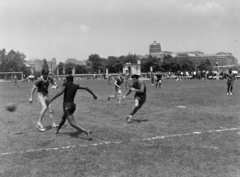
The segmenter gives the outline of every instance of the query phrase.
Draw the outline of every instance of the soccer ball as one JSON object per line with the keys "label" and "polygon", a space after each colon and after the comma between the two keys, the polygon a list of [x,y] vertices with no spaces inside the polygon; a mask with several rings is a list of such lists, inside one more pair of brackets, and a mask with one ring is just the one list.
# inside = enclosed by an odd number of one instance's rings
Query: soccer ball
{"label": "soccer ball", "polygon": [[10,103],[7,105],[6,106],[7,111],[12,112],[14,112],[16,109],[16,105],[12,103]]}

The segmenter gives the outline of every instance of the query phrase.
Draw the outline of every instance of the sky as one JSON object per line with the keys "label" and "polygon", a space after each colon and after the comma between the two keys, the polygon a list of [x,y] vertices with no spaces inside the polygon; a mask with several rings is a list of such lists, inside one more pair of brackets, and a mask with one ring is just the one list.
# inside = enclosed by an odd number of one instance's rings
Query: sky
{"label": "sky", "polygon": [[155,41],[161,44],[162,51],[180,52],[193,51],[200,51],[206,54],[215,54],[219,52],[230,52],[240,61],[240,0],[20,0],[0,0],[0,49],[2,49],[18,51],[26,55],[26,60],[35,59],[41,59],[45,58],[49,60],[56,58],[58,62],[64,62],[68,58],[75,58],[78,60],[87,60],[90,55],[97,54],[102,58],[132,54],[143,55],[149,54],[149,45]]}

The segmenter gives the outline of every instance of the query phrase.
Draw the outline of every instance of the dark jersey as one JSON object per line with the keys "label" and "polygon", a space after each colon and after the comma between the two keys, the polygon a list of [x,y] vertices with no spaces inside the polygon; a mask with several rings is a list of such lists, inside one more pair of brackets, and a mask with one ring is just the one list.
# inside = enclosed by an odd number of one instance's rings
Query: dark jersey
{"label": "dark jersey", "polygon": [[163,74],[159,73],[157,75],[156,73],[157,80],[161,80],[162,79],[162,75]]}
{"label": "dark jersey", "polygon": [[[116,85],[120,86],[122,85],[123,81],[124,80],[120,77],[119,76],[116,80]],[[116,87],[117,87],[118,86],[116,86]]]}
{"label": "dark jersey", "polygon": [[67,83],[64,83],[63,86],[65,86],[64,97],[64,103],[74,103],[74,99],[79,86],[80,85],[77,85],[71,82]]}
{"label": "dark jersey", "polygon": [[38,92],[42,93],[43,95],[47,95],[48,93],[49,82],[50,83],[55,84],[54,80],[50,77],[49,77],[45,80],[41,77],[40,79],[36,81],[34,85],[38,88]]}
{"label": "dark jersey", "polygon": [[145,83],[138,80],[134,82],[132,86],[134,88],[139,90],[140,89],[141,89],[142,84],[144,86],[144,90],[143,93],[136,92],[134,96],[135,98],[138,97],[145,99],[146,97],[146,92],[147,92]]}
{"label": "dark jersey", "polygon": [[226,82],[230,84],[233,83],[235,78],[234,74],[230,73],[232,74],[228,74],[227,79],[229,80]]}

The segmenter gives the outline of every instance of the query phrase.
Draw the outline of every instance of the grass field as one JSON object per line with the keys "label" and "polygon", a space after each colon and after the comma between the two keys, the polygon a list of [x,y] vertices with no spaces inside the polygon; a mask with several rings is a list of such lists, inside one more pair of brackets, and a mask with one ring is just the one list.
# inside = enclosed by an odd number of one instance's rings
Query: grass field
{"label": "grass field", "polygon": [[[67,121],[65,125],[56,136],[55,130],[50,127],[51,123],[47,112],[43,122],[47,128],[47,132],[39,132],[35,126],[41,108],[35,96],[32,104],[28,103],[32,83],[19,83],[20,88],[14,88],[13,83],[0,83],[0,176],[13,177],[78,177],[83,176],[106,177],[213,177],[235,177],[240,176],[240,137],[239,81],[235,82],[233,96],[226,96],[226,80],[185,80],[176,82],[175,80],[163,80],[163,85],[161,89],[156,89],[146,80],[147,90],[147,100],[145,104],[134,117],[139,123],[126,124],[124,120],[134,105],[132,92],[123,103],[122,107],[116,105],[116,100],[107,101],[108,95],[113,93],[113,86],[108,86],[107,81],[93,80],[74,81],[88,87],[99,97],[96,101],[87,91],[79,91],[75,99],[77,106],[75,114],[76,122],[85,128],[93,130],[93,141],[87,141],[85,134],[79,134]],[[56,120],[59,124],[62,114],[62,96],[53,102]],[[17,103],[17,109],[14,113],[6,111],[4,106],[10,102]],[[60,90],[50,90],[50,97]]]}

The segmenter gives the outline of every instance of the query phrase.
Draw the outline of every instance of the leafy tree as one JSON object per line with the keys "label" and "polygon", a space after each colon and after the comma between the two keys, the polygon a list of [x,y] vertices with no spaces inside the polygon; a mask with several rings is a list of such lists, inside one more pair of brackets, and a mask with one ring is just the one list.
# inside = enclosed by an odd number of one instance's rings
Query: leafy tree
{"label": "leafy tree", "polygon": [[92,63],[92,67],[94,72],[98,72],[99,69],[102,69],[101,57],[100,59],[99,55],[95,54],[92,55],[90,55],[88,61],[90,61]]}
{"label": "leafy tree", "polygon": [[3,50],[0,50],[0,71],[3,72],[23,72],[24,75],[29,75],[31,73],[30,68],[27,68],[25,64],[25,60],[26,56],[22,53],[11,50],[8,54],[5,49],[1,49]]}
{"label": "leafy tree", "polygon": [[195,69],[194,63],[193,63],[191,59],[188,58],[190,57],[184,57],[180,60],[181,70],[184,71],[194,71]]}
{"label": "leafy tree", "polygon": [[130,54],[126,56],[121,57],[123,58],[123,64],[124,64],[128,62],[133,63],[131,64],[137,63],[138,57],[135,55]]}
{"label": "leafy tree", "polygon": [[140,60],[142,61],[141,68],[141,70],[144,72],[148,72],[150,71],[150,67],[152,67],[154,72],[157,71],[162,71],[161,63],[161,59],[159,58],[149,56],[148,58]]}
{"label": "leafy tree", "polygon": [[65,66],[65,74],[72,74],[72,70],[74,66],[74,64],[72,63],[66,63]]}
{"label": "leafy tree", "polygon": [[121,57],[117,58],[119,57],[110,56],[109,55],[108,60],[106,67],[108,68],[110,74],[111,73],[119,73],[117,72],[122,71],[123,63],[122,61],[121,63]]}
{"label": "leafy tree", "polygon": [[86,74],[87,73],[87,69],[86,66],[80,65],[75,65],[75,70],[76,74]]}
{"label": "leafy tree", "polygon": [[209,59],[204,59],[206,60],[202,60],[200,64],[200,65],[197,66],[197,69],[201,71],[205,71],[203,70],[208,71],[209,71],[213,69],[213,67]]}

